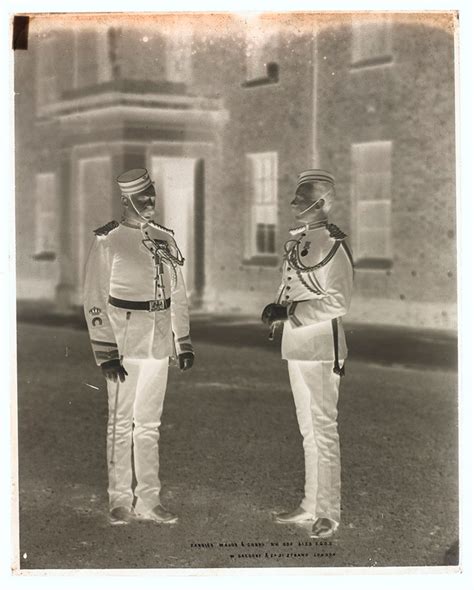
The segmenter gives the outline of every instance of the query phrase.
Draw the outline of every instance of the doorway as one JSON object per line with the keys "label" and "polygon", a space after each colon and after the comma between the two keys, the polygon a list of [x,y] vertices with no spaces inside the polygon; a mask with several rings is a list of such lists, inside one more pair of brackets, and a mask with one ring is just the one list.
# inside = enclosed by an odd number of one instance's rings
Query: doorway
{"label": "doorway", "polygon": [[189,299],[195,305],[200,296],[201,287],[203,283],[203,249],[201,245],[203,241],[203,180],[202,176],[203,165],[202,161],[191,158],[184,158],[153,156],[151,160],[150,172],[155,184],[157,194],[156,205],[158,222],[174,231],[176,241],[185,259],[183,274]]}

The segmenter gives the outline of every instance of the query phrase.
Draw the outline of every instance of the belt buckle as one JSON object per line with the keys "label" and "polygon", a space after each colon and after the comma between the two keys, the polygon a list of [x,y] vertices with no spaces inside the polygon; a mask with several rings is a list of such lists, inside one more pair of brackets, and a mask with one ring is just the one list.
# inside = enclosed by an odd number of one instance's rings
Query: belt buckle
{"label": "belt buckle", "polygon": [[164,301],[162,300],[152,300],[150,301],[149,302],[149,311],[152,312],[164,310]]}

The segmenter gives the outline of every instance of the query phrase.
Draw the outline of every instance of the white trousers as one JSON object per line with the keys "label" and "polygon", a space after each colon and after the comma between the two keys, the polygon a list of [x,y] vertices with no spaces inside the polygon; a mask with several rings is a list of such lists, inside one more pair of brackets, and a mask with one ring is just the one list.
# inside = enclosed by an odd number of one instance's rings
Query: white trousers
{"label": "white trousers", "polygon": [[316,517],[330,518],[337,526],[340,521],[340,451],[337,424],[337,406],[340,377],[333,372],[333,361],[288,361],[289,376],[295,403],[298,423],[303,440],[305,471],[305,479],[304,498],[301,504],[302,508]]}
{"label": "white trousers", "polygon": [[117,391],[117,383],[107,380],[109,416],[108,420],[107,435],[108,487],[110,509],[120,506],[131,507],[134,499],[132,488],[132,455],[137,485],[135,491],[140,509],[152,509],[160,502],[159,457],[158,441],[163,405],[166,390],[168,371],[168,357],[161,359],[136,359],[124,358],[123,364],[128,374],[124,382],[120,383]]}

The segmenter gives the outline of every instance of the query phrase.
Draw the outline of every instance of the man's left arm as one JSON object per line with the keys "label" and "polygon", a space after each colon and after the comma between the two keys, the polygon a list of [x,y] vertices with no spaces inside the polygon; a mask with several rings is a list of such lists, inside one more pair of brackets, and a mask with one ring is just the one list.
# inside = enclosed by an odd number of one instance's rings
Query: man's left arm
{"label": "man's left arm", "polygon": [[190,335],[190,330],[189,311],[185,285],[181,270],[177,265],[176,270],[176,283],[171,293],[171,321],[175,347],[179,362],[180,370],[186,370],[192,367],[194,360],[194,351]]}

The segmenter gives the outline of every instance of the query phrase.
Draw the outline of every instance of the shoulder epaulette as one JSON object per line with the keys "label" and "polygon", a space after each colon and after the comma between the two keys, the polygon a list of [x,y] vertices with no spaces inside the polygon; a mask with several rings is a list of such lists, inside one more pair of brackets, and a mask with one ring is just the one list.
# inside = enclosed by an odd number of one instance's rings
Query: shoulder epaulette
{"label": "shoulder epaulette", "polygon": [[149,224],[150,225],[172,236],[174,236],[174,231],[161,225],[156,222],[152,221],[150,221]]}
{"label": "shoulder epaulette", "polygon": [[102,226],[94,230],[95,235],[99,236],[106,235],[119,226],[119,224],[117,221],[113,220]]}
{"label": "shoulder epaulette", "polygon": [[329,236],[337,241],[341,241],[345,239],[347,236],[343,231],[339,229],[337,225],[330,223],[326,226],[329,232]]}

